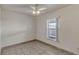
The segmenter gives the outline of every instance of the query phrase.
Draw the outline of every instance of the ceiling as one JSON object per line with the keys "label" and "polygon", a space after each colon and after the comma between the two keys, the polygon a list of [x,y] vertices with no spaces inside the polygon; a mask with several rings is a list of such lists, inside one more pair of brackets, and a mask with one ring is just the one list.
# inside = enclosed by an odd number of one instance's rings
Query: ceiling
{"label": "ceiling", "polygon": [[[33,15],[33,12],[32,14],[33,10],[31,7],[36,5],[34,4],[3,4],[2,7],[3,8],[14,11],[27,14],[29,15]],[[41,11],[40,15],[48,12],[52,11],[52,12],[56,10],[64,7],[68,6],[70,5],[64,4],[38,4],[38,9],[42,8],[46,8],[46,9]]]}

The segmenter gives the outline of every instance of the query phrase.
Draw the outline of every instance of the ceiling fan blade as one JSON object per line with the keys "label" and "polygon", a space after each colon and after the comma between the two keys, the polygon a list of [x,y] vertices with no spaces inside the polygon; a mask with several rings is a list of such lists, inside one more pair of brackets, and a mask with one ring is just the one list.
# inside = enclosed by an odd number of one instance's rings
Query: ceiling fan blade
{"label": "ceiling fan blade", "polygon": [[39,10],[40,11],[48,9],[46,8],[41,8],[37,10]]}
{"label": "ceiling fan blade", "polygon": [[35,10],[37,9],[33,6],[30,7],[34,10]]}

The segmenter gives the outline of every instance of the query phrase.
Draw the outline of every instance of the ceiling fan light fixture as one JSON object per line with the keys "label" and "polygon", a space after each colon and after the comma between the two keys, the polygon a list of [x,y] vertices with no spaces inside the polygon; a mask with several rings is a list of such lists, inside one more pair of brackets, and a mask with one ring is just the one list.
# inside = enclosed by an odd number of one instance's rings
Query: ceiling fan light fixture
{"label": "ceiling fan light fixture", "polygon": [[38,9],[38,5],[36,3],[35,7],[32,7],[33,11],[34,16],[35,15],[39,15],[40,14],[40,10]]}
{"label": "ceiling fan light fixture", "polygon": [[33,10],[33,14],[36,14],[35,10],[34,12]]}
{"label": "ceiling fan light fixture", "polygon": [[35,15],[39,15],[40,13],[40,11],[33,11],[34,16]]}
{"label": "ceiling fan light fixture", "polygon": [[37,11],[37,14],[40,14],[40,11]]}

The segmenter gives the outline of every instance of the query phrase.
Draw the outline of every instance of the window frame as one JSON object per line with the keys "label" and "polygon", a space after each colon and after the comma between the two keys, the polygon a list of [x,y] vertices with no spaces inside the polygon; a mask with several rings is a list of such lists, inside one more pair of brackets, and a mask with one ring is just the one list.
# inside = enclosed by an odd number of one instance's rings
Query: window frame
{"label": "window frame", "polygon": [[[58,41],[58,18],[57,17],[53,17],[53,18],[47,20],[47,37],[49,40]],[[50,22],[54,20],[55,18],[56,22],[56,36],[54,40],[54,38],[50,38],[49,35],[48,30],[49,32],[49,26],[48,28],[49,22],[50,20]]]}

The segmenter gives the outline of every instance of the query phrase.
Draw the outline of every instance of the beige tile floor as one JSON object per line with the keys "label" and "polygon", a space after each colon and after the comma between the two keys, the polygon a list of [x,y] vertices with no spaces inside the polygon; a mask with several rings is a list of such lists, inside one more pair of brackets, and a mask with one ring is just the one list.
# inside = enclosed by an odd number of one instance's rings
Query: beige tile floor
{"label": "beige tile floor", "polygon": [[71,53],[61,50],[52,46],[46,44],[39,41],[30,41],[32,42],[23,43],[25,44],[20,44],[9,47],[2,49],[2,55],[73,55]]}

